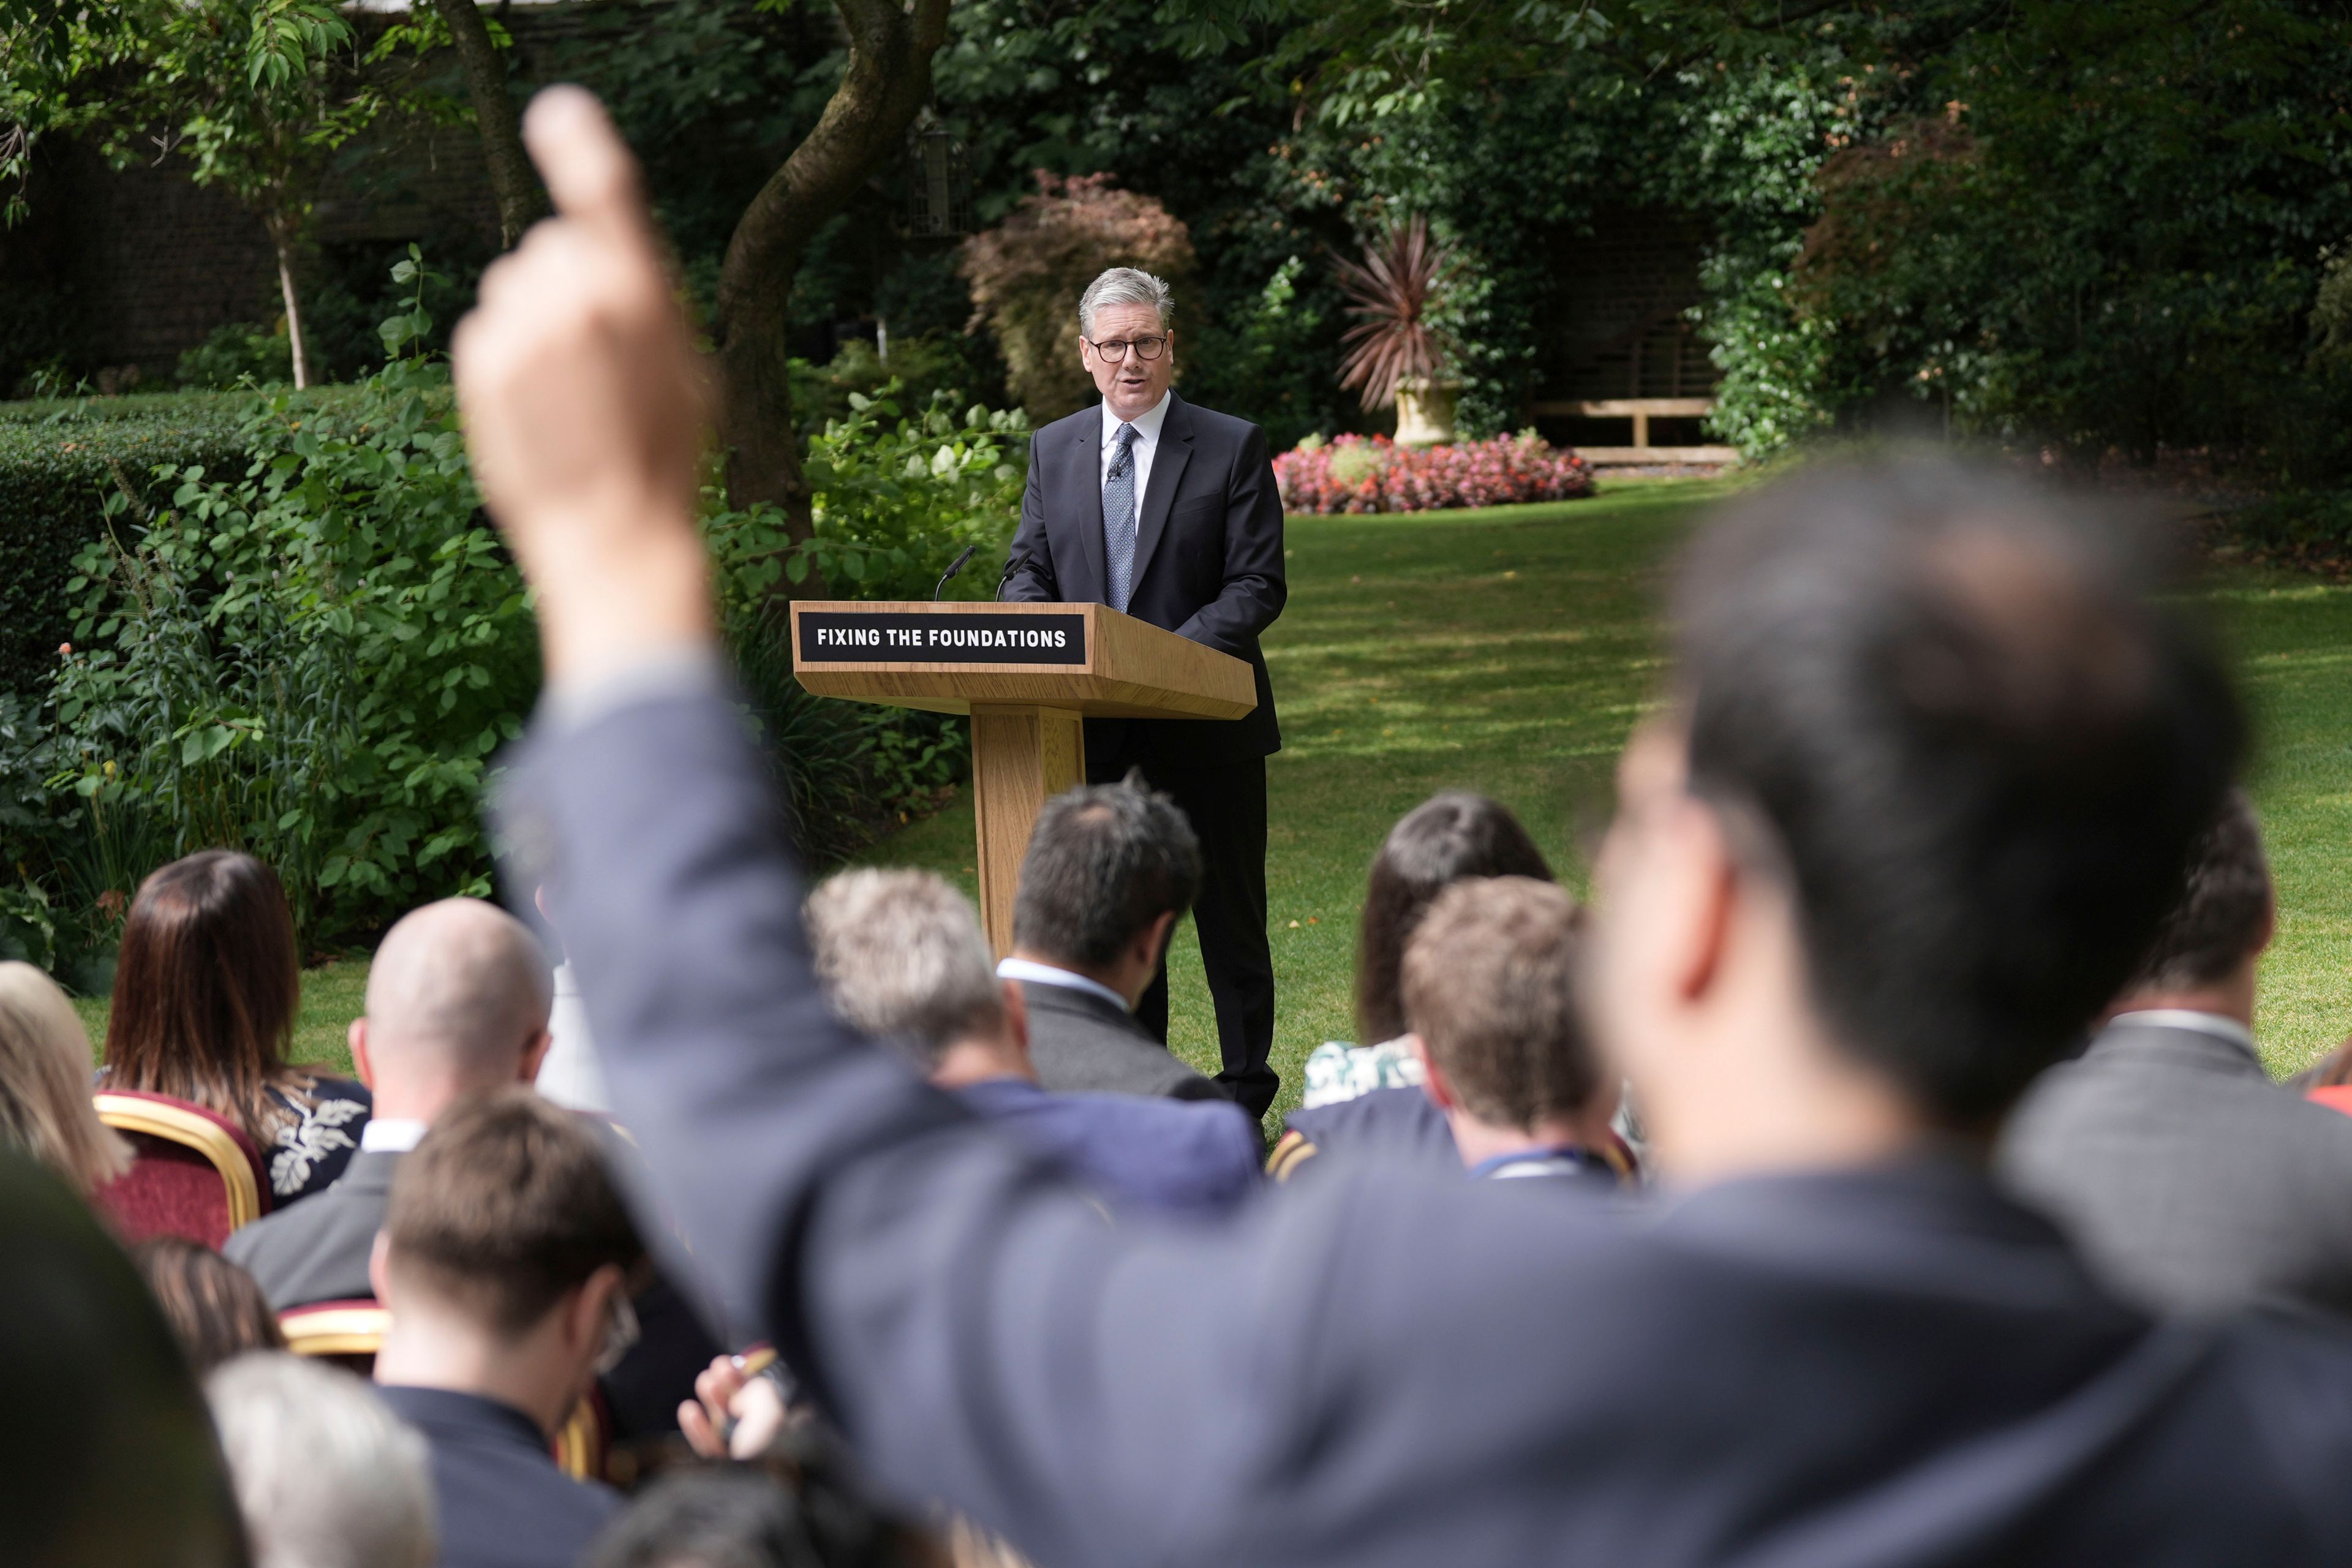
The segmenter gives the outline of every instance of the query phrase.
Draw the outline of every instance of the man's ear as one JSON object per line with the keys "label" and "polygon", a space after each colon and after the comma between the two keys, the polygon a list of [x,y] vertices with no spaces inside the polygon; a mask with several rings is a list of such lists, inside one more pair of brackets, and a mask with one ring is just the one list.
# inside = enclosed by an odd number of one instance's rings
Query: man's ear
{"label": "man's ear", "polygon": [[388,1308],[393,1304],[392,1292],[389,1287],[388,1237],[380,1229],[373,1238],[369,1257],[368,1274],[371,1289],[378,1303]]}
{"label": "man's ear", "polygon": [[1441,1111],[1450,1111],[1457,1106],[1458,1100],[1447,1079],[1431,1053],[1423,1037],[1416,1032],[1410,1032],[1402,1037],[1409,1051],[1422,1065],[1423,1072],[1423,1087],[1425,1097]]}
{"label": "man's ear", "polygon": [[1028,1055],[1029,1037],[1025,994],[1019,982],[1013,980],[1003,980],[1001,984],[1007,1037],[1024,1058]]}
{"label": "man's ear", "polygon": [[374,1087],[374,1079],[367,1047],[367,1017],[362,1015],[352,1020],[347,1031],[347,1041],[358,1080],[372,1090]]}
{"label": "man's ear", "polygon": [[1166,946],[1177,917],[1177,911],[1168,910],[1161,913],[1139,935],[1136,946],[1130,950],[1147,969],[1156,968],[1166,950]]}
{"label": "man's ear", "polygon": [[1711,988],[1724,963],[1741,892],[1742,874],[1723,824],[1713,809],[1696,799],[1686,797],[1670,807],[1669,847],[1678,927],[1671,976],[1680,1000],[1696,1003]]}
{"label": "man's ear", "polygon": [[525,1047],[520,1056],[516,1081],[525,1084],[534,1083],[546,1056],[552,1044],[552,1034],[542,1026],[531,1037]]}
{"label": "man's ear", "polygon": [[626,1274],[618,1265],[602,1265],[561,1305],[562,1342],[568,1351],[592,1361],[601,1350],[614,1295],[626,1289]]}

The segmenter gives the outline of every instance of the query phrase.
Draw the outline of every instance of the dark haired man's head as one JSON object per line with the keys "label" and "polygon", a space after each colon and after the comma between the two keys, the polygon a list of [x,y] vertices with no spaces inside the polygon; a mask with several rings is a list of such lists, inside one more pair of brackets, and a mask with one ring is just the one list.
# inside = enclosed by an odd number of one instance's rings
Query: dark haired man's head
{"label": "dark haired man's head", "polygon": [[2274,919],[2273,889],[2258,820],[2244,791],[2232,789],[2225,798],[2221,814],[2193,847],[2177,900],[2118,1000],[2117,1008],[2171,1006],[2221,1013],[2251,1024],[2257,963],[2272,935]]}
{"label": "dark haired man's head", "polygon": [[1182,813],[1167,796],[1149,790],[1133,775],[1119,784],[1076,787],[1047,802],[1037,820],[1023,863],[1013,914],[1016,955],[1089,975],[1129,996],[1130,1006],[1152,979],[1170,928],[1192,905],[1201,885],[1202,863],[1197,838]]}
{"label": "dark haired man's head", "polygon": [[1638,731],[1621,767],[1621,807],[1605,857],[1601,1005],[1609,1047],[1627,1062],[1665,1159],[1714,1169],[1879,1152],[1929,1127],[1980,1134],[2101,1011],[2137,965],[2175,896],[2189,844],[2211,821],[2242,747],[2242,722],[2224,671],[2191,631],[2152,602],[2147,558],[2127,531],[2011,480],[1927,464],[1833,471],[1773,487],[1739,502],[1695,543],[1674,601],[1676,665],[1673,716]]}
{"label": "dark haired man's head", "polygon": [[1523,826],[1505,806],[1467,791],[1438,794],[1398,820],[1373,860],[1360,923],[1355,1005],[1360,1039],[1370,1044],[1400,1037],[1407,1027],[1400,986],[1402,959],[1414,928],[1439,892],[1462,879],[1514,876],[1552,881],[1552,871]]}
{"label": "dark haired man's head", "polygon": [[1578,994],[1583,913],[1569,892],[1547,881],[1523,877],[1470,878],[1443,890],[1429,907],[1407,946],[1401,979],[1408,1024],[1426,1070],[1425,1089],[1446,1114],[1465,1163],[1474,1166],[1498,1154],[1567,1144],[1593,1149],[1605,1142],[1620,1095],[1589,1041]]}
{"label": "dark haired man's head", "polygon": [[462,1101],[441,1116],[396,1171],[372,1271],[378,1294],[392,1311],[394,1324],[375,1366],[381,1383],[454,1388],[503,1400],[553,1429],[593,1377],[635,1338],[628,1291],[645,1259],[638,1237],[593,1135],[582,1120],[517,1087]]}
{"label": "dark haired man's head", "polygon": [[803,1472],[799,1491],[789,1490],[763,1468],[751,1466],[713,1466],[673,1471],[655,1481],[602,1534],[583,1562],[583,1568],[895,1568],[912,1560],[899,1531],[818,1473]]}

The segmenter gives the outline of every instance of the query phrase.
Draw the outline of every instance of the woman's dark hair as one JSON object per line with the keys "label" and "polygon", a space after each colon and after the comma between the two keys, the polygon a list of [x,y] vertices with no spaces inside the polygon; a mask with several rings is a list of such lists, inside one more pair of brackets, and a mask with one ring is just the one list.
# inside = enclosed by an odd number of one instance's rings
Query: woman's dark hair
{"label": "woman's dark hair", "polygon": [[286,1060],[299,998],[299,957],[292,921],[278,877],[268,865],[242,853],[208,849],[153,871],[142,884],[128,913],[119,954],[104,1052],[108,1088],[163,1094],[196,1103],[241,1124],[259,1147],[268,1148],[287,1113],[266,1092],[272,1087],[300,1087]]}
{"label": "woman's dark hair", "polygon": [[1507,808],[1486,797],[1464,791],[1437,795],[1402,817],[1393,827],[1372,862],[1360,927],[1356,984],[1356,1014],[1360,1040],[1367,1045],[1390,1040],[1406,1031],[1400,988],[1403,948],[1430,904],[1445,887],[1465,878],[1515,876],[1554,881],[1553,872],[1523,826]]}
{"label": "woman's dark hair", "polygon": [[284,1350],[287,1345],[276,1317],[258,1284],[241,1268],[198,1243],[179,1237],[158,1236],[134,1245],[131,1257],[199,1380],[222,1362],[253,1350]]}

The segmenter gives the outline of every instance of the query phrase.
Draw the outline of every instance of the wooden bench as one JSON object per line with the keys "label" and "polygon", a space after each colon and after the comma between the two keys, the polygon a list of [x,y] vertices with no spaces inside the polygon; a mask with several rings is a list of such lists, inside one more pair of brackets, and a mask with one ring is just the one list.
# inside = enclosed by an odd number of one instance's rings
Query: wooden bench
{"label": "wooden bench", "polygon": [[1576,451],[1594,468],[1658,465],[1728,465],[1738,461],[1738,449],[1726,446],[1653,447],[1649,439],[1650,419],[1702,417],[1712,412],[1715,401],[1709,397],[1666,397],[1534,402],[1532,415],[1587,418],[1629,418],[1633,426],[1633,446],[1621,447],[1577,447]]}

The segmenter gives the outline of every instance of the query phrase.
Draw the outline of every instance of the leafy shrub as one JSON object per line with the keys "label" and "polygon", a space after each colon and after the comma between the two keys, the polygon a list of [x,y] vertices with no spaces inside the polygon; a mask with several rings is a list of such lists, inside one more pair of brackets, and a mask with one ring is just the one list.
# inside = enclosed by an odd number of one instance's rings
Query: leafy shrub
{"label": "leafy shrub", "polygon": [[252,323],[228,323],[215,329],[199,346],[183,352],[176,365],[176,379],[182,386],[230,390],[247,384],[260,386],[291,380],[291,352],[289,339],[283,334]]}
{"label": "leafy shrub", "polygon": [[1580,498],[1592,493],[1590,465],[1572,452],[1553,447],[1529,431],[1517,436],[1422,448],[1395,447],[1385,436],[1343,435],[1328,443],[1313,438],[1276,458],[1274,465],[1286,511],[1312,513],[1403,512]]}
{"label": "leafy shrub", "polygon": [[0,413],[0,689],[35,697],[45,690],[57,664],[56,649],[70,632],[71,615],[62,590],[75,555],[103,532],[106,497],[136,495],[143,507],[157,500],[155,468],[231,472],[244,468],[239,401],[207,398],[125,398],[12,405]]}
{"label": "leafy shrub", "polygon": [[796,426],[805,440],[821,435],[829,422],[848,419],[854,412],[851,396],[884,396],[886,387],[896,387],[887,395],[903,406],[928,407],[933,393],[970,387],[972,371],[962,342],[932,333],[908,338],[893,335],[886,362],[872,344],[856,338],[844,343],[830,363],[822,366],[800,358],[790,361],[792,405]]}
{"label": "leafy shrub", "polygon": [[[276,395],[252,403],[243,435],[252,460],[242,478],[221,479],[193,464],[178,470],[166,509],[150,514],[121,491],[107,500],[108,536],[82,551],[68,589],[81,595],[74,644],[54,686],[60,784],[87,802],[102,871],[223,845],[246,849],[278,868],[305,936],[312,940],[375,922],[424,898],[488,889],[488,855],[476,809],[491,753],[515,734],[538,682],[534,637],[518,576],[478,510],[443,367],[420,358],[394,360],[342,405],[322,412]],[[395,349],[418,329],[396,317],[384,334]],[[124,839],[140,841],[137,855],[110,852]]]}
{"label": "leafy shrub", "polygon": [[1034,419],[1049,419],[1071,412],[1095,396],[1079,357],[1076,305],[1085,287],[1107,267],[1137,266],[1173,283],[1192,272],[1194,258],[1188,228],[1154,198],[1113,187],[1107,174],[1061,178],[1039,169],[1035,174],[1038,187],[1005,222],[964,242],[961,267],[974,301],[973,325],[985,324],[993,331],[1009,370],[1010,385]]}

